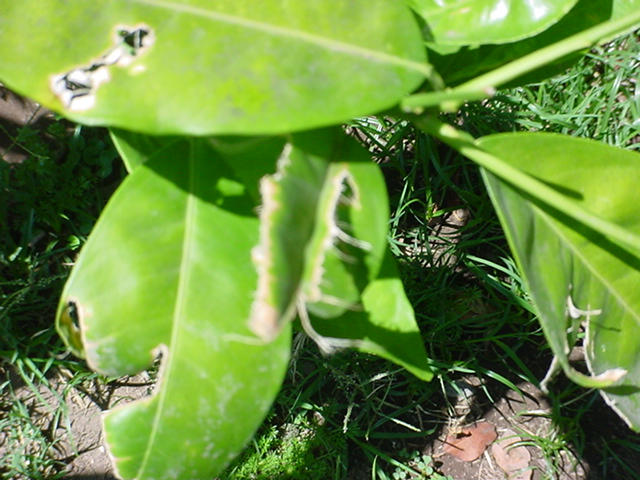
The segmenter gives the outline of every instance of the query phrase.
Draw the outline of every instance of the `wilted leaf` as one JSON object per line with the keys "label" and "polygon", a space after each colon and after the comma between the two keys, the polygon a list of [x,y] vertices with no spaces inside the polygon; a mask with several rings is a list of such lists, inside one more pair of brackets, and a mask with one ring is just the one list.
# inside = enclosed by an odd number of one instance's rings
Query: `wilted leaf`
{"label": "wilted leaf", "polygon": [[507,475],[507,480],[530,480],[533,475],[533,471],[529,466],[531,455],[525,445],[517,445],[522,439],[510,430],[505,430],[502,434],[501,438],[494,443],[491,447],[491,452],[497,464]]}

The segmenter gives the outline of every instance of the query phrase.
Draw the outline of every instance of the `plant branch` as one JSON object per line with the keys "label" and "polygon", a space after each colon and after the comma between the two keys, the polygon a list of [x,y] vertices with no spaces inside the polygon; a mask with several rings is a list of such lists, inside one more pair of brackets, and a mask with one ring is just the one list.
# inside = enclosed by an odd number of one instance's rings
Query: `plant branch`
{"label": "plant branch", "polygon": [[497,87],[572,53],[582,50],[591,48],[602,41],[618,35],[640,24],[640,10],[615,20],[604,22],[577,34],[524,56],[505,65],[448,90],[415,94],[404,99],[401,104],[403,110],[420,114],[424,108],[439,105],[440,109],[446,111],[456,111],[462,102],[470,100],[477,100],[490,97],[494,94]]}
{"label": "plant branch", "polygon": [[544,199],[544,202],[566,215],[579,221],[588,227],[608,237],[616,243],[622,245],[633,252],[638,252],[640,244],[640,236],[621,226],[596,215],[584,208],[577,202],[567,197],[539,180],[480,148],[473,137],[469,134],[441,122],[431,115],[424,115],[413,119],[416,126],[425,132],[438,138],[493,174],[537,199]]}

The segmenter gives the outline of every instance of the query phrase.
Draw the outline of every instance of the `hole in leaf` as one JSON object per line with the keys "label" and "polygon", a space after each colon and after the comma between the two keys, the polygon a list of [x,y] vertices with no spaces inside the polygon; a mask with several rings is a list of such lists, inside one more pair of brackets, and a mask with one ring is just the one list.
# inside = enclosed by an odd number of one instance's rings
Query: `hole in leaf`
{"label": "hole in leaf", "polygon": [[80,329],[79,317],[78,306],[76,302],[72,300],[67,302],[66,313],[69,317],[74,327]]}
{"label": "hole in leaf", "polygon": [[117,26],[114,41],[114,46],[105,53],[88,65],[75,68],[67,72],[51,77],[50,86],[52,91],[66,108],[72,111],[85,111],[91,109],[95,104],[95,93],[100,85],[110,80],[109,67],[116,65],[120,67],[126,67],[147,50],[155,41],[155,37],[151,28],[145,25],[140,25],[133,27]]}

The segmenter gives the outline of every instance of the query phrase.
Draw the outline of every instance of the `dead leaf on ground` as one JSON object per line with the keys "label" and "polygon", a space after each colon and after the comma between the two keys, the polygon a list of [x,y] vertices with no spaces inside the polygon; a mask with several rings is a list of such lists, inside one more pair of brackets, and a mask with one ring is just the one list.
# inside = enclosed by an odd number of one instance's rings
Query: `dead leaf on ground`
{"label": "dead leaf on ground", "polygon": [[510,430],[506,430],[498,441],[492,445],[491,452],[497,464],[507,475],[508,480],[531,480],[533,472],[531,469],[525,470],[529,465],[531,459],[531,455],[527,448],[523,445],[513,446],[518,442],[523,440]]}
{"label": "dead leaf on ground", "polygon": [[490,443],[494,441],[497,437],[495,426],[488,422],[481,422],[471,426],[463,428],[459,433],[448,435],[445,440],[445,444],[443,448],[443,454],[449,454],[462,461],[469,462],[473,461],[480,457],[486,449]]}

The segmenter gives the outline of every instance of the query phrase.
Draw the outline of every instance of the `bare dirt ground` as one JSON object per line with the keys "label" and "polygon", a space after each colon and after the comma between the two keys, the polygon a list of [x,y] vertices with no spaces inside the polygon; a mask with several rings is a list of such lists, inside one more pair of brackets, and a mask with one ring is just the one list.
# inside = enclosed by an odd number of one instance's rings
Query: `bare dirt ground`
{"label": "bare dirt ground", "polygon": [[[468,378],[458,384],[467,396],[452,397],[452,406],[459,415],[452,414],[446,427],[423,448],[422,452],[433,457],[439,471],[457,480],[542,480],[550,470],[548,460],[539,445],[530,442],[532,437],[550,438],[559,433],[549,417],[551,406],[543,393],[530,383],[520,384],[521,394],[511,390],[502,393],[502,397],[489,400],[476,378]],[[30,413],[44,431],[49,431],[57,441],[53,458],[67,465],[64,478],[76,480],[110,480],[115,479],[109,458],[102,441],[100,416],[102,411],[117,404],[134,400],[148,394],[151,387],[150,379],[144,374],[122,380],[105,386],[99,382],[68,390],[65,402],[61,402],[68,378],[61,371],[49,379],[51,388],[39,387],[37,394],[6,368],[2,380],[11,380],[13,393],[30,409]],[[559,453],[562,468],[555,478],[559,480],[602,480],[639,478],[627,472],[611,470],[609,475],[603,476],[597,448],[606,438],[594,430],[590,459],[568,454],[570,448]],[[473,437],[472,428],[481,424],[489,424],[497,437],[481,449],[478,458],[470,461],[457,458],[451,452],[469,447],[452,445],[452,438],[464,439]],[[626,438],[632,441],[639,441],[604,405],[592,415],[604,422],[610,437]],[[627,455],[625,462],[640,473],[640,457],[631,458],[632,452],[619,450],[618,455]],[[55,422],[52,412],[65,408],[69,426]],[[353,479],[372,478],[368,467],[362,464],[359,472],[352,471]],[[4,441],[7,432],[0,432],[0,459],[6,456]],[[0,404],[5,404],[9,390],[0,398]]]}

